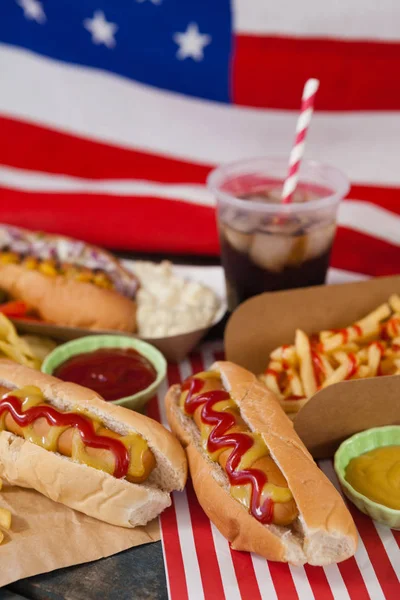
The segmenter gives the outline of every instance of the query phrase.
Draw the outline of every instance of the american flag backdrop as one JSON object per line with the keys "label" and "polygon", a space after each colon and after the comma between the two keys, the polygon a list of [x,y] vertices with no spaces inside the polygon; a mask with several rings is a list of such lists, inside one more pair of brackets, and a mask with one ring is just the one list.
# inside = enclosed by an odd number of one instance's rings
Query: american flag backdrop
{"label": "american flag backdrop", "polygon": [[352,0],[330,3],[319,0],[190,0],[1,0],[0,11],[0,220],[71,235],[114,248],[175,253],[218,254],[218,246],[212,199],[204,186],[207,173],[218,163],[264,154],[289,155],[303,83],[310,76],[319,77],[321,84],[307,147],[307,155],[337,166],[348,174],[354,186],[339,212],[339,228],[332,259],[333,266],[370,275],[395,273],[400,271],[400,166],[400,87],[397,76],[400,68],[400,3],[396,0]]}

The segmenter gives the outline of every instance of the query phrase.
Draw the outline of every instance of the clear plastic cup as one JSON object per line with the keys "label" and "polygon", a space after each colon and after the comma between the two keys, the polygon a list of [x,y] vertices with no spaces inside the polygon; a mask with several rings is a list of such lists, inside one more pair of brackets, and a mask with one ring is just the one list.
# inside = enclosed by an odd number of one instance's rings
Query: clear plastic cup
{"label": "clear plastic cup", "polygon": [[228,164],[215,169],[208,177],[208,187],[217,199],[217,217],[221,247],[221,259],[225,274],[229,309],[233,310],[237,305],[250,297],[263,292],[324,284],[329,263],[331,250],[336,228],[336,219],[339,202],[347,193],[350,188],[348,178],[338,169],[313,161],[304,160],[301,165],[299,182],[291,204],[281,204],[281,193],[288,166],[286,158],[264,157]]}

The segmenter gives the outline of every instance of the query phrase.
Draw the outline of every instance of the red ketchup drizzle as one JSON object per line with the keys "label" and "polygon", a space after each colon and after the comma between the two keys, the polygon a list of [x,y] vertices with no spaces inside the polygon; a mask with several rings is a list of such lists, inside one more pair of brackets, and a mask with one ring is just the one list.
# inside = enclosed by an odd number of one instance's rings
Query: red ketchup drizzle
{"label": "red ketchup drizzle", "polygon": [[279,374],[276,370],[268,368],[265,372],[265,374],[275,376],[273,377],[278,378]]}
{"label": "red ketchup drizzle", "polygon": [[[371,343],[372,346],[376,346],[380,352],[381,356],[384,353],[385,349],[382,343],[381,343],[377,341]],[[396,345],[392,345],[392,348],[396,347],[394,346]]]}
{"label": "red ketchup drizzle", "polygon": [[282,346],[282,364],[284,369],[287,370],[290,368],[290,365],[287,359],[284,358],[285,351],[289,348],[289,345],[286,345],[286,344]]}
{"label": "red ketchup drizzle", "polygon": [[389,328],[393,329],[392,330],[393,335],[396,336],[399,334],[399,324],[400,326],[398,319],[394,318],[392,318],[388,320],[386,324],[386,328],[387,336],[390,337]]}
{"label": "red ketchup drizzle", "polygon": [[388,323],[382,323],[380,327],[380,337],[384,340],[389,340],[390,337],[388,331],[387,327]]}
{"label": "red ketchup drizzle", "polygon": [[357,371],[357,361],[356,357],[353,353],[349,353],[348,356],[350,363],[348,374],[347,373],[346,379],[350,379]]}
{"label": "red ketchup drizzle", "polygon": [[358,337],[361,337],[363,333],[360,325],[354,324],[352,327],[353,329],[356,333]]}
{"label": "red ketchup drizzle", "polygon": [[291,395],[283,399],[286,401],[296,401],[300,400],[305,399],[305,396],[293,395]]}
{"label": "red ketchup drizzle", "polygon": [[247,469],[236,471],[242,457],[253,445],[253,441],[251,437],[243,433],[225,433],[236,424],[235,418],[231,413],[214,411],[213,406],[219,402],[230,398],[229,393],[223,390],[215,390],[196,395],[203,388],[204,384],[202,380],[193,378],[186,381],[182,387],[183,391],[189,389],[185,404],[185,411],[189,414],[193,414],[197,408],[203,405],[201,416],[203,423],[214,427],[211,432],[207,444],[207,448],[210,453],[232,447],[233,449],[227,461],[225,468],[231,485],[251,485],[251,514],[260,522],[264,524],[271,524],[273,517],[274,502],[269,498],[261,505],[261,496],[263,487],[268,481],[267,475],[258,469]]}
{"label": "red ketchup drizzle", "polygon": [[[371,343],[371,346],[376,346],[378,349],[380,353],[381,360],[385,350],[385,349],[382,343],[378,341],[376,341]],[[377,370],[377,376],[381,376],[383,375],[381,362],[380,361]],[[395,345],[392,345],[392,349],[396,351],[395,349]]]}
{"label": "red ketchup drizzle", "polygon": [[314,374],[317,385],[317,387],[320,387],[324,378],[325,374],[325,369],[322,361],[320,357],[316,351],[312,350],[311,349],[311,354]]}
{"label": "red ketchup drizzle", "polygon": [[23,412],[21,408],[22,401],[14,396],[8,396],[0,400],[0,417],[4,412],[8,411],[11,415],[13,419],[21,428],[32,424],[36,419],[45,418],[51,426],[72,427],[78,429],[84,444],[89,447],[105,449],[111,451],[115,457],[115,468],[113,476],[117,478],[122,478],[126,476],[128,472],[130,459],[129,452],[122,442],[116,439],[98,435],[95,432],[93,423],[89,418],[73,413],[61,413],[49,405],[41,405],[32,407]]}

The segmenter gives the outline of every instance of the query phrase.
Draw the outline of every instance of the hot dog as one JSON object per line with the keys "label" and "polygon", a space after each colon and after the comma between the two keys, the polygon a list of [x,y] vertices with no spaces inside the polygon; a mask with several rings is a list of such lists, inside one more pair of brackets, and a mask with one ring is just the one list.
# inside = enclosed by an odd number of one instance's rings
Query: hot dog
{"label": "hot dog", "polygon": [[254,551],[268,559],[300,564],[322,565],[342,561],[355,553],[357,541],[356,528],[340,495],[318,467],[294,431],[293,426],[272,393],[264,388],[253,374],[229,362],[217,362],[209,370],[187,379],[182,386],[171,386],[166,398],[167,416],[172,429],[184,445],[196,494],[205,512],[236,550]]}
{"label": "hot dog", "polygon": [[136,306],[135,297],[139,284],[137,278],[127,270],[108,252],[80,241],[61,236],[44,234],[6,225],[0,225],[0,288],[9,294],[12,299],[23,301],[29,309],[45,321],[61,325],[83,327],[91,329],[116,330],[134,332],[136,328]]}
{"label": "hot dog", "polygon": [[186,461],[184,453],[177,440],[159,424],[144,416],[118,406],[108,404],[92,391],[77,385],[64,382],[6,360],[0,360],[0,476],[12,484],[35,489],[50,498],[108,523],[128,527],[143,525],[156,516],[170,504],[170,491],[184,488],[186,477]]}

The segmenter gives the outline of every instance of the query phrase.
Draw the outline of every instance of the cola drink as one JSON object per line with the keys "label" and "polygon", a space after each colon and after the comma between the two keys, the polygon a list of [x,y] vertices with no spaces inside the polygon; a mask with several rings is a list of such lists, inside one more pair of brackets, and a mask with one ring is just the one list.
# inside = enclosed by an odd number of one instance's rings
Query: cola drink
{"label": "cola drink", "polygon": [[250,177],[246,172],[245,176],[225,179],[217,194],[217,212],[221,251],[221,261],[224,268],[229,309],[232,310],[243,301],[262,292],[282,290],[324,284],[336,228],[336,216],[338,201],[345,191],[342,184],[342,193],[338,195],[334,186],[328,187],[329,181],[300,182],[290,205],[281,205],[282,182],[275,178],[257,175]]}

